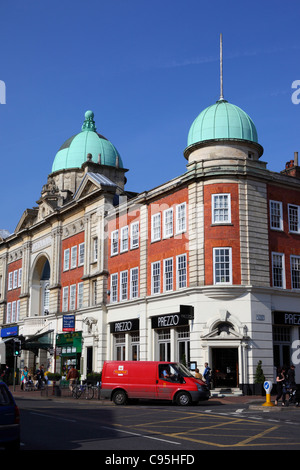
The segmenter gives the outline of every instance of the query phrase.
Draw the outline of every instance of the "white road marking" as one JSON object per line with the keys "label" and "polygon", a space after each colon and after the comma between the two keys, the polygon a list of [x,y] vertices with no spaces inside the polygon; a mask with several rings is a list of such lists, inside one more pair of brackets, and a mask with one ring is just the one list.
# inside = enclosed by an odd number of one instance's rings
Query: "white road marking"
{"label": "white road marking", "polygon": [[114,428],[103,426],[102,427],[102,428],[111,430],[124,433],[133,435],[145,438],[156,440],[173,444],[180,445],[182,444],[178,442],[176,442],[154,437],[141,434],[127,431],[118,428]]}

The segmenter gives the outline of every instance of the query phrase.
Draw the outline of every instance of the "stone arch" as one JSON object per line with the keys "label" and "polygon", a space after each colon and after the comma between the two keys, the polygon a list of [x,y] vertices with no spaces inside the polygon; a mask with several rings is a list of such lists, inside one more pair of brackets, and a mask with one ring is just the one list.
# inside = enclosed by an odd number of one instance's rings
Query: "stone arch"
{"label": "stone arch", "polygon": [[42,316],[49,313],[48,306],[49,308],[49,295],[50,273],[50,264],[48,256],[44,253],[40,253],[34,261],[31,272],[30,289],[30,316]]}

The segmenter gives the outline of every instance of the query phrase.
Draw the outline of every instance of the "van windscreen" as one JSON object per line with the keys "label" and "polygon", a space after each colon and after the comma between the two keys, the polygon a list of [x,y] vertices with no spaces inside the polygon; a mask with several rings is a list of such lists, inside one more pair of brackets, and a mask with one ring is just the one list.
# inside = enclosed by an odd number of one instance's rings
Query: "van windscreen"
{"label": "van windscreen", "polygon": [[173,367],[171,368],[174,368],[175,372],[183,377],[194,377],[191,372],[191,371],[186,368],[183,364],[179,363],[173,363],[169,365]]}

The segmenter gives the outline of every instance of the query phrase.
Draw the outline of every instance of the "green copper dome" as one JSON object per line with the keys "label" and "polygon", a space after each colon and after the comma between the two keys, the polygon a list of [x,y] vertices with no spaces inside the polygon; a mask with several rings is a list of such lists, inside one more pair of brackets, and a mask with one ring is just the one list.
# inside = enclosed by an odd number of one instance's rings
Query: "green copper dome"
{"label": "green copper dome", "polygon": [[257,132],[254,124],[250,117],[241,109],[237,106],[232,104],[221,98],[219,101],[202,111],[194,121],[189,131],[188,138],[188,146],[204,141],[219,139],[233,139],[244,140],[258,143]]}
{"label": "green copper dome", "polygon": [[81,168],[82,164],[87,160],[87,155],[91,153],[93,162],[98,163],[100,154],[101,164],[116,167],[123,168],[123,164],[120,156],[117,150],[112,143],[103,136],[97,133],[94,120],[94,113],[88,110],[85,114],[85,120],[82,126],[81,132],[69,138],[60,148],[55,157],[52,167],[52,172],[66,169],[77,168]]}

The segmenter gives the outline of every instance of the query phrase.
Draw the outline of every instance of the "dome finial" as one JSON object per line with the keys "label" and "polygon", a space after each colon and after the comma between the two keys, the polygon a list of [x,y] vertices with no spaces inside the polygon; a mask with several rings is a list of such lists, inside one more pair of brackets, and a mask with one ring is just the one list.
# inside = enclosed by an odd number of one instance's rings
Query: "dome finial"
{"label": "dome finial", "polygon": [[94,118],[94,114],[92,111],[88,110],[85,114],[85,120],[82,126],[82,131],[92,131],[96,132],[96,130]]}
{"label": "dome finial", "polygon": [[224,100],[223,93],[223,55],[222,32],[220,35],[220,100]]}

